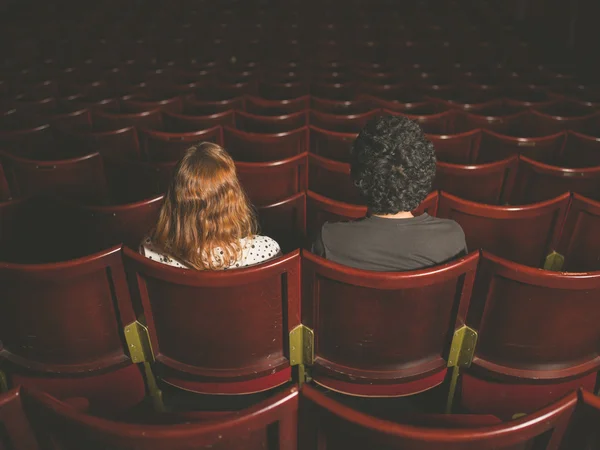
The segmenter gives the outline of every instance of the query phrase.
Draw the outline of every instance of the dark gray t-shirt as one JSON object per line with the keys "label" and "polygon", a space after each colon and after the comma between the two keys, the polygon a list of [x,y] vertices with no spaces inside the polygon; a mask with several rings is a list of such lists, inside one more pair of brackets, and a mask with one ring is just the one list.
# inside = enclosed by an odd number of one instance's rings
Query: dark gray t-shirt
{"label": "dark gray t-shirt", "polygon": [[425,213],[416,217],[404,219],[392,219],[373,216],[347,222],[325,223],[311,250],[316,254],[338,263],[355,268],[376,271],[404,271],[420,269],[444,263],[468,253],[463,229],[454,220],[435,218]]}

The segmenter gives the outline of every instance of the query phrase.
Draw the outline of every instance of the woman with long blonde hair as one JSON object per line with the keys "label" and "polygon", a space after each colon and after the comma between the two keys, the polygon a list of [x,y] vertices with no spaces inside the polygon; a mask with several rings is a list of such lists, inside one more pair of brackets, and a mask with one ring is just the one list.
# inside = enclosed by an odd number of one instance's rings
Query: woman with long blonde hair
{"label": "woman with long blonde hair", "polygon": [[234,162],[224,149],[213,143],[202,143],[190,148],[177,165],[156,225],[150,234],[142,243],[139,251],[148,258],[176,267],[204,270],[218,270],[243,267],[259,263],[280,254],[279,244],[269,237],[257,235],[257,221],[252,207],[238,180]]}

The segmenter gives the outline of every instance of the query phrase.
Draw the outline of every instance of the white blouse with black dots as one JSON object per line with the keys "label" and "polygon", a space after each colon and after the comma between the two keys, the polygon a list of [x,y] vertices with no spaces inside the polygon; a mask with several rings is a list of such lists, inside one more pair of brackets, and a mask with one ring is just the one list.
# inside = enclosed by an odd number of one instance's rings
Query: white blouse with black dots
{"label": "white blouse with black dots", "polygon": [[[242,247],[242,256],[239,260],[235,261],[228,267],[224,268],[224,270],[249,266],[261,263],[282,254],[279,244],[274,240],[266,236],[255,236],[252,238],[246,238],[239,240]],[[141,254],[152,260],[166,264],[174,267],[183,268],[189,268],[188,266],[163,252],[153,244],[150,238],[145,238],[140,246],[139,251]],[[219,253],[223,254],[220,249],[216,247],[215,251],[215,259]]]}

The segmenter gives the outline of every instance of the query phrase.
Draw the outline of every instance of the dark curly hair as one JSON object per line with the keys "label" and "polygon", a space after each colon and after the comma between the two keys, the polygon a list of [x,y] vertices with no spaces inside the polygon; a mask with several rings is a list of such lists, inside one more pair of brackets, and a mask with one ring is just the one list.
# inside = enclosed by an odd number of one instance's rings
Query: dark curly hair
{"label": "dark curly hair", "polygon": [[436,161],[433,144],[427,140],[419,125],[407,118],[399,116],[386,116],[370,120],[354,142],[351,155],[351,174],[355,184],[366,201],[371,213],[376,214],[393,214],[403,211],[412,211],[424,200],[431,190],[436,170]]}

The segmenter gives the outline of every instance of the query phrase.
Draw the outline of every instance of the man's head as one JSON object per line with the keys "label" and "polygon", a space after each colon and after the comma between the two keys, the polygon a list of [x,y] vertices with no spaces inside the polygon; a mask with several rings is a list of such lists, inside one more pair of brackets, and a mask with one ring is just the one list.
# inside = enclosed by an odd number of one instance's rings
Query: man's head
{"label": "man's head", "polygon": [[436,160],[433,146],[426,138],[418,124],[404,117],[394,116],[386,116],[371,120],[359,134],[353,145],[351,163],[351,173],[355,184],[365,199],[371,213],[383,215],[414,210],[426,197],[431,189],[436,170]]}

